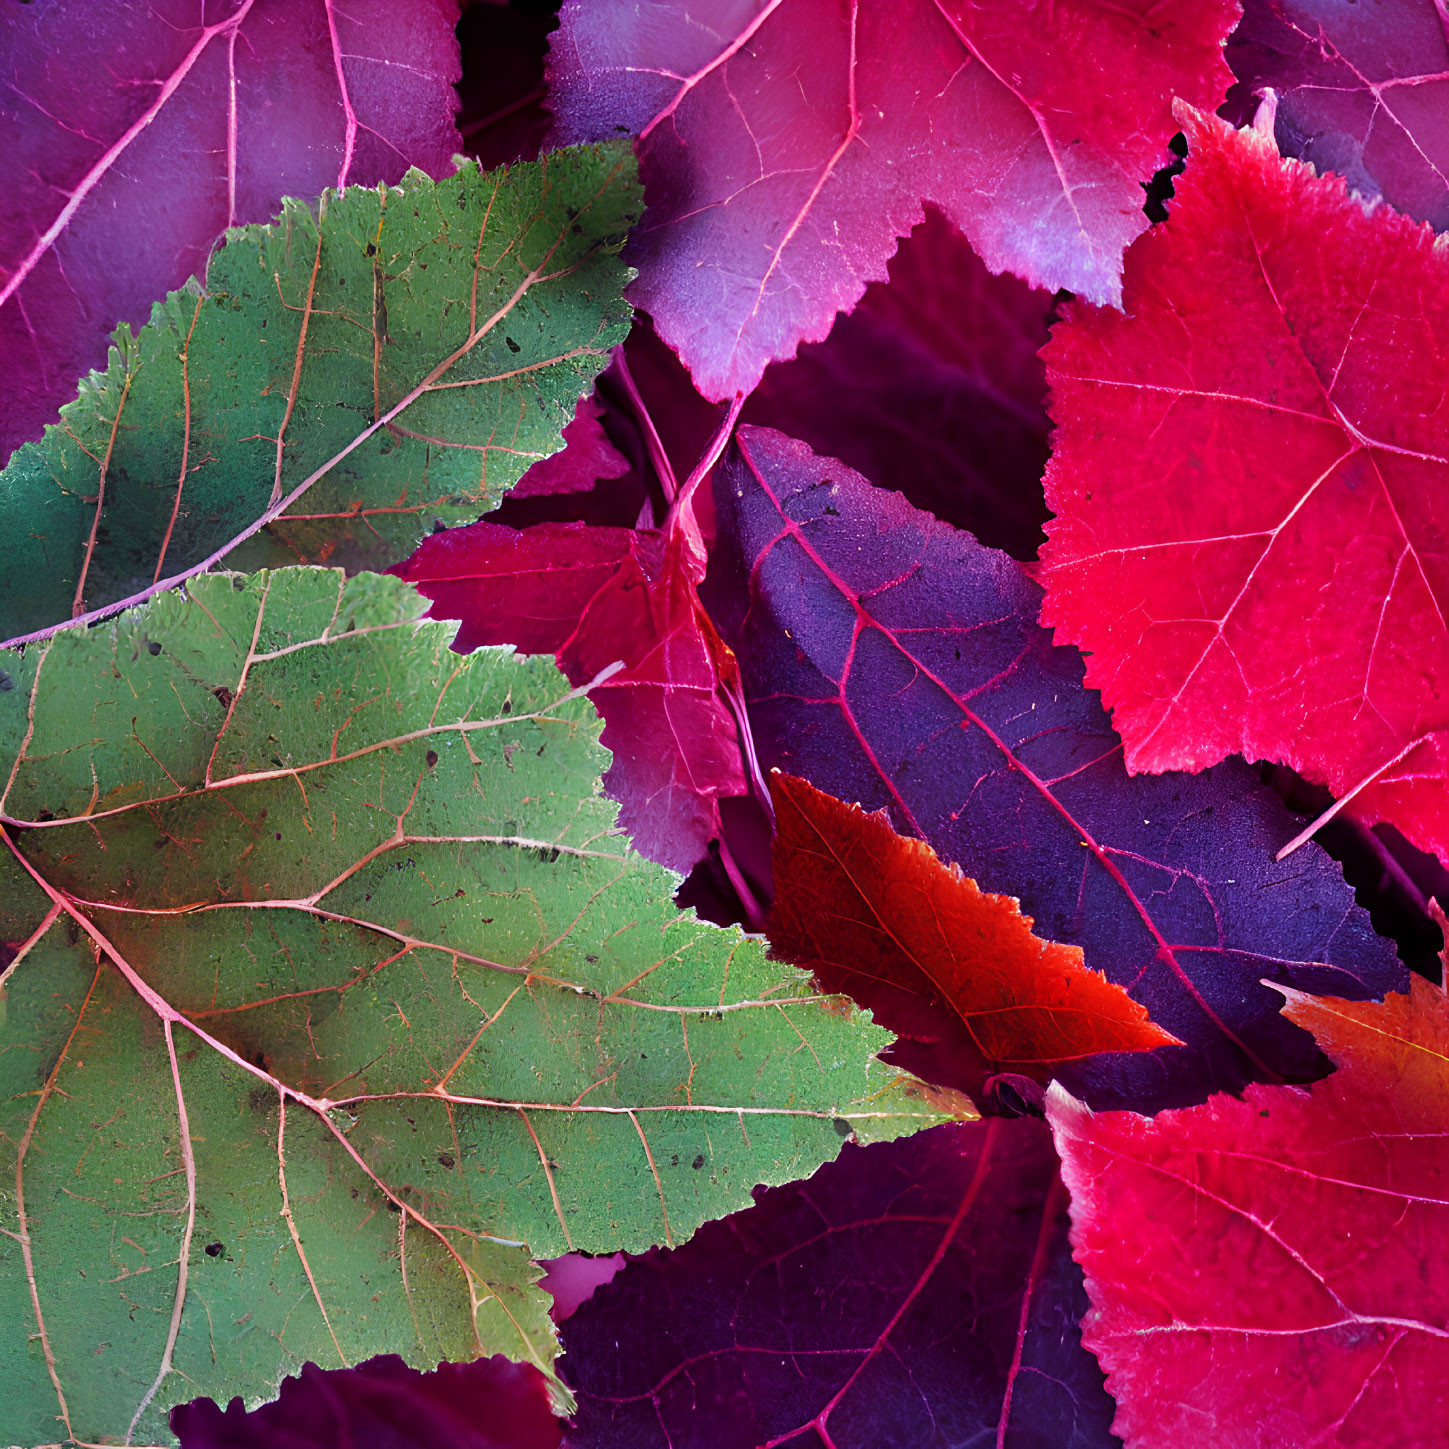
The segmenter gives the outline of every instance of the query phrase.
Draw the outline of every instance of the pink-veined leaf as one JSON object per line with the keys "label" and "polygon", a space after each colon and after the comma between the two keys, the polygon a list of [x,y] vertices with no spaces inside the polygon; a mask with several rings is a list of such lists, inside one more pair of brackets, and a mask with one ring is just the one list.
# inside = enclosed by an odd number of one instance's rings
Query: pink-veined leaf
{"label": "pink-veined leaf", "polygon": [[1125,315],[1074,303],[1046,351],[1056,430],[1046,489],[1053,519],[1039,577],[1048,589],[1042,620],[1088,653],[1087,679],[1112,709],[1131,771],[1200,770],[1233,753],[1283,762],[1331,790],[1367,823],[1387,819],[1422,848],[1449,853],[1449,366],[1449,245],[1385,206],[1368,210],[1335,180],[1279,156],[1268,138],[1185,112],[1191,153],[1167,222],[1135,245],[1127,257]]}
{"label": "pink-veined leaf", "polygon": [[0,430],[0,464],[18,444],[39,436],[87,370],[104,365],[108,335],[119,322],[140,325],[154,301],[201,272],[213,244],[229,226],[270,220],[284,196],[314,197],[327,187],[397,181],[413,165],[437,177],[448,174],[459,142],[453,121],[458,61],[453,0],[393,5],[384,0],[147,0],[48,0],[40,4],[6,4],[0,14],[0,113],[6,136],[0,171],[7,201],[0,218],[0,350],[5,360],[5,408]]}
{"label": "pink-veined leaf", "polygon": [[1449,1279],[1443,1245],[1449,1230],[1449,1014],[1442,990],[1414,977],[1409,992],[1378,1005],[1312,997],[1284,988],[1285,1014],[1314,1034],[1338,1070],[1310,1088],[1249,1086],[1241,1100],[1225,1096],[1150,1120],[1129,1112],[1093,1114],[1058,1087],[1049,1090],[1048,1109],[1071,1195],[1074,1255],[1084,1267],[1092,1309],[1084,1321],[1084,1340],[1104,1366],[1118,1410],[1114,1426],[1129,1449],[1178,1449],[1207,1441],[1217,1449],[1269,1449],[1311,1445],[1329,1449],[1417,1449],[1442,1442],[1449,1413]]}
{"label": "pink-veined leaf", "polygon": [[800,342],[824,338],[837,311],[852,307],[932,200],[964,231],[990,268],[1114,304],[1119,299],[1121,250],[1145,227],[1140,186],[1160,164],[1173,131],[1172,98],[1216,106],[1230,78],[1220,48],[1239,11],[1235,0],[1057,0],[1052,6],[1013,0],[982,6],[963,0],[651,0],[646,5],[570,0],[550,49],[549,74],[558,140],[637,134],[649,212],[634,249],[641,274],[631,294],[686,362],[702,394],[720,401],[754,386],[768,361],[792,356]]}

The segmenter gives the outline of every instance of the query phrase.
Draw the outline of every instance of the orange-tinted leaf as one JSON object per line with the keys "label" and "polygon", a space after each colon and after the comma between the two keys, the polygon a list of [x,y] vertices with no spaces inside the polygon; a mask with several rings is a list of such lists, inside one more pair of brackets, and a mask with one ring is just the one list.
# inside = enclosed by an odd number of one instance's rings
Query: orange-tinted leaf
{"label": "orange-tinted leaf", "polygon": [[1081,948],[1040,939],[1012,897],[984,892],[956,867],[942,862],[925,842],[896,834],[883,812],[868,813],[776,771],[770,777],[778,824],[773,857],[776,897],[767,929],[775,956],[812,969],[831,990],[848,990],[888,1023],[892,1011],[881,986],[935,998],[939,1010],[958,1015],[988,1063],[1044,1079],[1053,1063],[1108,1051],[1146,1050],[1175,1043],[1120,986],[1084,966]]}

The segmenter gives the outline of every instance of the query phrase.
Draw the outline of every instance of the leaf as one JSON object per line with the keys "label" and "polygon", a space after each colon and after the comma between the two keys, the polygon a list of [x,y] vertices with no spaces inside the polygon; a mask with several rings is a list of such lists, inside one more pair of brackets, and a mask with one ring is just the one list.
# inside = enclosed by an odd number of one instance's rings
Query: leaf
{"label": "leaf", "polygon": [[703,395],[719,401],[753,388],[767,364],[825,336],[836,311],[851,309],[931,200],[963,231],[992,271],[1011,270],[1036,285],[1069,288],[1106,304],[1118,301],[1121,249],[1145,227],[1140,186],[1165,158],[1174,94],[1211,108],[1230,80],[1220,48],[1238,13],[1235,0],[1061,1],[1045,8],[1025,0],[978,6],[955,0],[671,0],[643,7],[570,1],[551,44],[549,74],[557,140],[580,142],[635,131],[650,209],[631,256],[641,273],[630,295],[685,361]]}
{"label": "leaf", "polygon": [[1102,1362],[1119,1409],[1114,1425],[1129,1449],[1196,1443],[1207,1421],[1217,1449],[1316,1444],[1342,1449],[1415,1449],[1437,1438],[1448,1410],[1449,1289],[1441,1246],[1449,1229],[1449,1169],[1444,1146],[1449,1120],[1449,1013],[1442,990],[1412,977],[1410,992],[1373,1006],[1308,996],[1284,988],[1287,1016],[1314,1032],[1338,1070],[1309,1089],[1249,1086],[1242,1101],[1217,1096],[1203,1106],[1145,1119],[1130,1113],[1093,1114],[1056,1086],[1048,1090],[1049,1113],[1072,1198],[1073,1244],[1092,1303],[1083,1338]]}
{"label": "leaf", "polygon": [[744,420],[787,432],[956,526],[968,528],[983,541],[1024,558],[1035,557],[1046,516],[1040,482],[1048,451],[1045,374],[1038,352],[1045,343],[1052,296],[1009,275],[992,276],[968,243],[938,211],[928,209],[927,220],[907,237],[889,263],[889,283],[872,282],[854,311],[837,317],[825,341],[804,346],[795,360],[771,364],[741,413]]}
{"label": "leaf", "polygon": [[896,834],[884,810],[869,815],[777,770],[770,779],[777,829],[772,860],[776,896],[766,928],[773,957],[810,969],[824,989],[851,994],[889,1025],[891,1016],[873,1000],[879,984],[929,998],[961,1018],[977,1050],[990,1066],[1047,1081],[1055,1064],[1097,1053],[1147,1050],[1179,1042],[1149,1021],[1147,1014],[1123,989],[1082,965],[1082,949],[1037,938],[1013,899],[984,892],[957,868],[944,864],[925,842]]}
{"label": "leaf", "polygon": [[602,425],[604,406],[594,395],[579,397],[573,420],[562,428],[563,446],[558,452],[542,458],[530,466],[512,490],[514,497],[530,497],[587,491],[600,481],[621,477],[628,471],[629,462],[610,442]]}
{"label": "leaf", "polygon": [[520,531],[485,521],[431,536],[396,571],[433,603],[428,617],[461,621],[454,647],[461,651],[504,642],[530,653],[553,653],[572,684],[584,688],[617,662],[624,666],[588,690],[606,723],[603,741],[614,753],[604,784],[621,804],[621,820],[641,854],[686,873],[720,833],[719,799],[747,793],[734,717],[718,692],[721,669],[733,671],[733,661],[700,605],[679,534],[548,522]]}
{"label": "leaf", "polygon": [[234,232],[208,268],[206,286],[172,293],[135,338],[122,326],[106,374],[89,378],[43,442],[20,450],[0,477],[0,517],[11,540],[0,585],[3,632],[20,635],[133,602],[230,554],[231,562],[329,561],[382,567],[412,545],[431,523],[475,518],[535,459],[553,451],[581,393],[626,329],[625,272],[616,255],[639,204],[632,159],[616,146],[572,151],[483,176],[471,164],[436,185],[415,171],[399,190],[329,192],[317,212],[288,200],[278,223]]}
{"label": "leaf", "polygon": [[887,1039],[739,936],[697,923],[672,905],[674,878],[628,851],[596,786],[600,757],[589,705],[564,691],[553,665],[491,650],[457,660],[443,626],[419,623],[420,600],[393,578],[299,568],[254,576],[206,575],[101,629],[67,632],[4,663],[16,687],[0,695],[0,738],[5,744],[6,938],[22,943],[6,974],[7,1016],[0,1052],[6,1231],[0,1242],[0,1367],[7,1385],[7,1433],[15,1442],[164,1436],[163,1409],[199,1393],[258,1401],[306,1360],[333,1367],[391,1351],[418,1365],[500,1351],[547,1366],[553,1345],[533,1256],[684,1240],[704,1220],[743,1205],[753,1184],[813,1170],[848,1134],[891,1135],[941,1118],[870,1056]]}
{"label": "leaf", "polygon": [[873,1147],[849,1148],[807,1182],[765,1191],[751,1209],[703,1229],[688,1246],[635,1260],[562,1325],[564,1369],[580,1400],[569,1449],[752,1449],[765,1444],[865,1449],[878,1446],[995,1443],[1006,1449],[1110,1449],[1111,1403],[1075,1326],[1086,1300],[1066,1243],[1065,1202],[1047,1132],[1036,1121],[994,1119]]}
{"label": "leaf", "polygon": [[1188,1045],[1064,1066],[1061,1076],[1097,1103],[1155,1107],[1198,1100],[1214,1089],[1235,1090],[1254,1077],[1310,1078],[1325,1066],[1308,1037],[1282,1019],[1262,978],[1341,995],[1374,995],[1402,984],[1403,971],[1353,901],[1336,864],[1318,850],[1275,864],[1270,852],[1293,832],[1295,821],[1244,765],[1229,762],[1202,776],[1128,777],[1122,767],[1119,742],[1083,677],[1077,652],[1053,647],[1037,622],[1040,594],[1021,566],[776,432],[743,427],[716,480],[721,537],[733,541],[736,619],[720,615],[723,632],[737,650],[760,760],[869,809],[886,808],[895,827],[917,835],[986,891],[1017,897],[1043,938],[1084,948],[1085,965],[1126,988],[1158,1025]]}
{"label": "leaf", "polygon": [[8,4],[0,15],[0,98],[7,138],[0,165],[8,212],[0,236],[0,351],[6,358],[6,416],[0,427],[0,464],[19,444],[39,437],[81,375],[105,362],[105,337],[118,322],[139,325],[155,299],[201,270],[214,243],[229,226],[269,219],[285,195],[316,196],[325,188],[397,182],[411,166],[443,176],[460,144],[453,123],[458,65],[455,5],[437,0],[402,7],[374,0],[227,0],[204,8],[177,0],[96,5],[87,0],[49,0],[43,5]]}
{"label": "leaf", "polygon": [[1423,848],[1449,854],[1449,627],[1449,585],[1441,563],[1449,497],[1449,409],[1443,387],[1443,338],[1449,328],[1449,253],[1430,233],[1383,207],[1369,214],[1338,182],[1278,156],[1267,139],[1186,114],[1190,157],[1167,223],[1133,249],[1127,267],[1126,316],[1072,306],[1047,350],[1056,432],[1047,488],[1054,519],[1040,576],[1049,588],[1043,620],[1089,653],[1088,680],[1113,710],[1130,770],[1201,769],[1232,753],[1284,762],[1338,794],[1365,823],[1387,819]]}
{"label": "leaf", "polygon": [[1440,230],[1449,227],[1449,138],[1444,125],[1449,109],[1449,46],[1442,7],[1429,0],[1388,0],[1362,9],[1327,0],[1244,0],[1244,16],[1228,42],[1225,55],[1238,79],[1244,109],[1250,96],[1271,87],[1276,99],[1275,137],[1282,154],[1310,162],[1320,173],[1335,172],[1355,191],[1369,199],[1381,197],[1399,210]]}
{"label": "leaf", "polygon": [[309,1363],[302,1366],[300,1377],[283,1380],[278,1401],[247,1413],[238,1399],[224,1410],[204,1399],[173,1410],[172,1427],[186,1449],[386,1449],[558,1449],[562,1430],[550,1407],[547,1382],[534,1367],[495,1357],[463,1365],[441,1364],[435,1372],[421,1374],[408,1368],[397,1357],[384,1357],[348,1370],[324,1371]]}

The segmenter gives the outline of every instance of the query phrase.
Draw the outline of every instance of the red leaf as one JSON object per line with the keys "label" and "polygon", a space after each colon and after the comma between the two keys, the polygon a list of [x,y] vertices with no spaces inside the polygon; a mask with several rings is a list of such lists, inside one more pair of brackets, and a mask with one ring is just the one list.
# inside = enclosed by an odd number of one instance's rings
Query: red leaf
{"label": "red leaf", "polygon": [[1449,255],[1429,231],[1384,208],[1369,213],[1337,182],[1280,159],[1266,138],[1186,114],[1191,154],[1168,220],[1128,254],[1124,315],[1074,305],[1046,351],[1057,430],[1047,501],[1056,511],[1041,575],[1049,590],[1042,619],[1089,652],[1088,683],[1104,693],[1133,771],[1204,768],[1232,753],[1284,762],[1345,797],[1364,821],[1389,820],[1424,848],[1449,852],[1449,625],[1449,414],[1444,338],[1449,335]]}
{"label": "red leaf", "polygon": [[889,262],[889,283],[872,283],[853,312],[838,317],[825,341],[802,347],[796,359],[771,365],[741,413],[744,421],[774,427],[799,438],[821,455],[839,458],[879,486],[905,495],[913,504],[1021,558],[1035,557],[1047,515],[1041,490],[1049,427],[1042,349],[1053,297],[1009,275],[994,276],[942,213],[932,209]]}
{"label": "red leaf", "polygon": [[[877,984],[943,999],[940,1008],[959,1016],[988,1065],[1048,1080],[1052,1064],[1101,1052],[1140,1051],[1181,1042],[1153,1024],[1125,990],[1084,966],[1082,949],[1037,938],[1013,897],[984,892],[957,868],[942,863],[927,843],[896,834],[884,812],[868,814],[777,770],[769,779],[778,825],[772,860],[776,896],[766,928],[774,957],[811,969],[827,991],[843,991],[875,1009]],[[878,1018],[891,1027],[890,1011]]]}
{"label": "red leaf", "polygon": [[589,491],[597,482],[621,477],[629,471],[629,462],[610,442],[600,422],[605,413],[602,405],[592,393],[579,399],[573,420],[562,429],[563,448],[533,464],[509,493],[509,497],[516,498]]}
{"label": "red leaf", "polygon": [[1242,21],[1228,43],[1226,56],[1240,82],[1237,109],[1251,114],[1251,94],[1271,87],[1277,96],[1275,135],[1282,152],[1342,176],[1353,189],[1370,198],[1382,196],[1398,209],[1441,230],[1449,226],[1449,43],[1442,5],[1432,0],[1378,0],[1374,5],[1345,5],[1339,0],[1246,0]]}
{"label": "red leaf", "polygon": [[1215,106],[1229,78],[1219,49],[1237,15],[1237,0],[1055,0],[1000,0],[988,7],[950,0],[674,0],[639,7],[569,0],[548,64],[559,141],[637,131],[649,210],[634,247],[641,274],[631,294],[686,362],[703,394],[721,400],[754,386],[768,361],[792,356],[800,342],[823,339],[837,310],[852,308],[870,280],[881,277],[896,240],[922,219],[921,200],[933,200],[960,226],[991,268],[1114,303],[1119,297],[1121,251],[1144,227],[1141,186],[1166,154],[1173,95]]}
{"label": "red leaf", "polygon": [[679,871],[689,871],[720,831],[718,798],[747,792],[734,718],[718,693],[719,676],[733,671],[733,660],[697,601],[691,550],[682,528],[665,533],[548,522],[520,531],[485,521],[429,536],[410,559],[393,570],[434,603],[428,617],[460,620],[455,646],[461,653],[486,644],[509,643],[529,653],[552,652],[575,687],[587,684],[610,665],[621,661],[625,667],[589,692],[605,720],[603,741],[615,754],[604,783],[621,804],[620,821],[642,853]]}
{"label": "red leaf", "polygon": [[8,4],[0,18],[0,109],[7,121],[0,176],[7,203],[0,218],[0,352],[6,360],[6,406],[0,432],[0,460],[39,432],[74,393],[77,376],[105,362],[107,333],[121,320],[139,325],[156,299],[201,271],[213,244],[227,226],[269,220],[284,195],[315,197],[324,187],[397,181],[411,164],[444,176],[460,143],[452,121],[458,65],[455,0],[424,0],[404,7],[384,0],[229,0],[203,7],[190,0],[95,4],[90,0],[53,0],[45,5]]}
{"label": "red leaf", "polygon": [[1083,1337],[1102,1363],[1119,1410],[1113,1427],[1130,1449],[1170,1449],[1210,1441],[1215,1449],[1264,1449],[1311,1444],[1346,1449],[1415,1449],[1441,1441],[1449,1409],[1449,1166],[1449,1010],[1443,992],[1415,978],[1409,994],[1371,1005],[1305,996],[1284,988],[1287,1015],[1314,1033],[1339,1070],[1310,1089],[1249,1086],[1242,1101],[1220,1095],[1199,1107],[1143,1118],[1131,1113],[1093,1114],[1056,1086],[1047,1098],[1072,1203],[1074,1254],[1085,1269],[1092,1307]]}

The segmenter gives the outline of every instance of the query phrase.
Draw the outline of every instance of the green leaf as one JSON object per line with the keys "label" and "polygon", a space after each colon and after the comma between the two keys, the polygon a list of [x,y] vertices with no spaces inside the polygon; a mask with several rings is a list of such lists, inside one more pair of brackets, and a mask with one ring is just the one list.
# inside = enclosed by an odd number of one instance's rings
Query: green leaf
{"label": "green leaf", "polygon": [[390,1350],[420,1365],[497,1350],[547,1365],[555,1348],[529,1257],[683,1241],[702,1222],[748,1204],[751,1186],[811,1173],[852,1131],[887,1136],[932,1124],[942,1113],[873,1058],[888,1036],[738,933],[704,925],[672,905],[675,877],[630,852],[601,793],[597,717],[550,663],[491,648],[460,659],[448,649],[452,625],[419,621],[424,602],[394,578],[298,567],[251,577],[209,573],[96,630],[72,630],[2,661],[12,687],[0,692],[3,928],[17,954],[5,974],[6,1019],[0,1042],[0,1372],[12,1442],[115,1439],[165,1440],[164,1408],[200,1393],[261,1399],[308,1358],[328,1367]]}
{"label": "green leaf", "polygon": [[449,524],[478,517],[536,459],[558,449],[560,430],[629,323],[623,288],[631,274],[617,256],[641,203],[628,142],[557,151],[540,160],[481,175],[473,162],[438,184],[413,170],[399,187],[326,192],[317,207],[287,199],[277,223],[232,230],[208,266],[205,289],[194,282],[157,305],[139,336],[119,327],[105,373],[93,373],[42,440],[18,450],[0,477],[0,520],[8,544],[0,586],[0,638],[17,639],[181,579],[215,556],[242,567],[303,561],[372,568],[405,556],[436,519]]}

